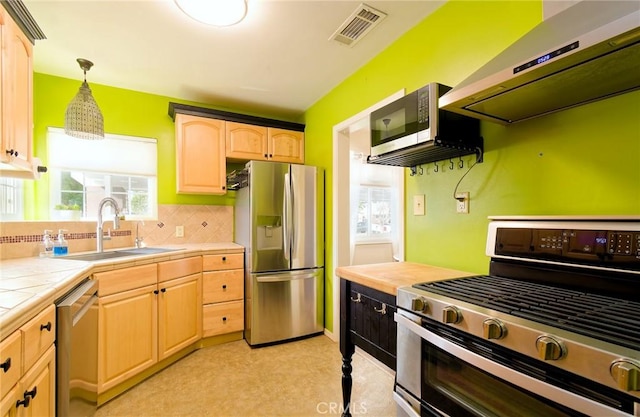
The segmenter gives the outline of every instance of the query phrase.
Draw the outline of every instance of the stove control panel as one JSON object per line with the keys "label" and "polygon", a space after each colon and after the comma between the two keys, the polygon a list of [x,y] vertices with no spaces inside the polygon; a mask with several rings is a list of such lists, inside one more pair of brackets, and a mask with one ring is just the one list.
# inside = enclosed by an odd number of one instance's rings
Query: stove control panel
{"label": "stove control panel", "polygon": [[623,264],[635,270],[640,270],[640,231],[593,230],[526,228],[498,228],[496,234],[495,251],[496,255],[503,255],[534,259],[548,259],[598,265],[614,265]]}

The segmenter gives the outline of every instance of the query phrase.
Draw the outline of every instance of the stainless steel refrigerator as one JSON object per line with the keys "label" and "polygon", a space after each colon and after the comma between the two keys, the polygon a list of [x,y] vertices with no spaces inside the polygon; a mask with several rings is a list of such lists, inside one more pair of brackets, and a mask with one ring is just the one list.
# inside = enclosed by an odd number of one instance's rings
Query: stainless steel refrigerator
{"label": "stainless steel refrigerator", "polygon": [[246,184],[236,192],[235,217],[235,241],[245,247],[245,340],[252,346],[266,344],[321,333],[324,327],[324,172],[321,168],[302,165],[256,161],[251,161],[246,166]]}

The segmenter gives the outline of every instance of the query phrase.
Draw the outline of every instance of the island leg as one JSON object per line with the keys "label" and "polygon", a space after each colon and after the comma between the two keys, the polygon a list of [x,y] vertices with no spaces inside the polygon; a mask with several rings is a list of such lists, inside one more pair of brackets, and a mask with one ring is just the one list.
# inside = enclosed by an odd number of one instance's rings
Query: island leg
{"label": "island leg", "polygon": [[342,363],[342,384],[343,406],[343,410],[342,417],[351,417],[350,407],[352,387],[352,366],[351,364],[352,360],[352,356],[354,352],[354,345],[351,345],[349,349],[345,352],[343,352]]}

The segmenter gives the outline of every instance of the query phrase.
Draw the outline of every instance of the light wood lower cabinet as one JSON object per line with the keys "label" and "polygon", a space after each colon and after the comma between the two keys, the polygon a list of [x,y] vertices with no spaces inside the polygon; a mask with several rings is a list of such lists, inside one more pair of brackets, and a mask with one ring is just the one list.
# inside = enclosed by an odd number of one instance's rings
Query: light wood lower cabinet
{"label": "light wood lower cabinet", "polygon": [[156,363],[158,358],[157,347],[157,297],[154,293],[157,287],[155,284],[99,298],[98,369],[98,392],[104,391],[124,381]]}
{"label": "light wood lower cabinet", "polygon": [[55,416],[55,308],[52,304],[19,329],[0,342],[0,363],[2,367],[0,373],[0,416],[4,417]]}
{"label": "light wood lower cabinet", "polygon": [[244,253],[209,255],[203,256],[203,337],[215,336],[244,330]]}
{"label": "light wood lower cabinet", "polygon": [[186,347],[201,339],[202,261],[200,256],[93,274],[99,283],[99,345],[98,392],[103,393]]}

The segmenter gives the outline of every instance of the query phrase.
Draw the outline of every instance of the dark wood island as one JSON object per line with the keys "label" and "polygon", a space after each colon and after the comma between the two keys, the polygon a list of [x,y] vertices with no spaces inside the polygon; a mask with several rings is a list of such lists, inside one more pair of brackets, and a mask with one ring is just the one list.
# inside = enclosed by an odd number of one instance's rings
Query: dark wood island
{"label": "dark wood island", "polygon": [[351,360],[357,346],[390,368],[395,371],[396,367],[396,324],[394,320],[394,314],[396,310],[396,296],[398,288],[424,282],[474,275],[471,273],[409,262],[393,262],[387,263],[339,267],[335,271],[340,278],[340,349],[342,356],[342,371],[343,417],[351,417],[352,366]]}

